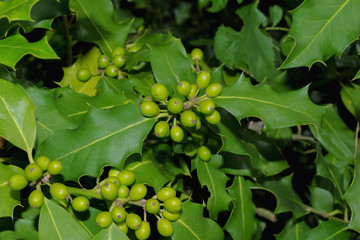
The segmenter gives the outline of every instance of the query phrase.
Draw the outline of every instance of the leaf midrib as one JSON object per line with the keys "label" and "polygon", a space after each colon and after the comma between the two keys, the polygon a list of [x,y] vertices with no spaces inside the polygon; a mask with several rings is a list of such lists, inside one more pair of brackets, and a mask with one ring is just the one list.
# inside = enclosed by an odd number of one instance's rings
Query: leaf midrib
{"label": "leaf midrib", "polygon": [[202,240],[201,239],[188,225],[180,219],[178,219],[177,222],[178,222],[185,226],[198,240]]}
{"label": "leaf midrib", "polygon": [[59,236],[59,239],[63,239],[62,238],[60,234],[59,229],[58,229],[54,218],[48,205],[47,200],[45,201],[44,202],[48,211],[50,217],[53,223],[53,224],[58,236]]}

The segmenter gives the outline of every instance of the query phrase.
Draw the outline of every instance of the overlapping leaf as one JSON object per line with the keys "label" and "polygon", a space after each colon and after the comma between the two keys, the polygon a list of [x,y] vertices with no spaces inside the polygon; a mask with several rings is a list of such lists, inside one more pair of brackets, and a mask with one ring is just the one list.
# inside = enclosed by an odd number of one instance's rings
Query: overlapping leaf
{"label": "overlapping leaf", "polygon": [[110,240],[127,240],[129,239],[125,233],[118,227],[117,227],[114,222],[111,226],[102,230],[97,234],[94,236],[93,240],[105,240],[103,239]]}
{"label": "overlapping leaf", "polygon": [[10,1],[1,1],[0,4],[0,18],[4,18],[3,17],[7,18],[10,22],[16,20],[25,20],[30,21],[32,20],[30,16],[31,9],[38,0],[12,0]]}
{"label": "overlapping leaf", "polygon": [[104,110],[100,110],[95,108],[91,108],[77,129],[64,130],[55,133],[47,139],[41,144],[37,153],[38,156],[47,156],[51,159],[58,159],[63,163],[64,169],[62,173],[65,179],[77,180],[78,177],[86,174],[94,176],[98,176],[101,168],[107,165],[122,167],[125,160],[128,155],[141,152],[142,142],[153,126],[155,122],[155,118],[146,118],[142,116],[137,106],[130,104],[124,105]]}
{"label": "overlapping leaf", "polygon": [[346,47],[358,37],[360,30],[360,17],[355,9],[360,9],[360,2],[356,0],[310,0],[304,1],[301,6],[292,11],[293,21],[289,34],[296,41],[292,50],[280,68],[289,68],[303,66],[310,66],[316,62],[323,62],[335,54],[340,56]]}
{"label": "overlapping leaf", "polygon": [[345,106],[352,115],[359,121],[360,119],[360,88],[358,85],[354,85],[354,87],[353,88],[349,87],[343,87],[340,92],[342,100]]}
{"label": "overlapping leaf", "polygon": [[359,178],[360,180],[360,161],[359,154],[355,160],[355,166],[353,179],[350,187],[346,193],[345,194],[345,198],[349,205],[351,209],[351,217],[349,225],[349,229],[350,228],[358,232],[360,232],[360,210],[359,199],[360,183]]}
{"label": "overlapping leaf", "polygon": [[297,240],[303,240],[307,234],[311,229],[306,223],[305,221],[298,222],[289,221],[283,229],[281,233],[276,236],[276,240],[286,240],[290,239]]}
{"label": "overlapping leaf", "polygon": [[343,222],[331,220],[328,221],[324,221],[319,224],[319,226],[314,229],[312,229],[304,239],[304,240],[323,239],[329,240],[342,239],[350,239],[351,232],[345,230],[347,230],[347,224]]}
{"label": "overlapping leaf", "polygon": [[311,102],[308,96],[308,88],[306,87],[299,90],[283,93],[274,92],[269,86],[265,85],[254,87],[244,75],[241,75],[239,79],[234,85],[223,88],[222,94],[214,99],[216,103],[227,110],[239,120],[240,120],[246,117],[254,116],[262,119],[269,130],[305,124],[313,124],[318,131],[321,127],[321,123],[324,107],[319,106]]}

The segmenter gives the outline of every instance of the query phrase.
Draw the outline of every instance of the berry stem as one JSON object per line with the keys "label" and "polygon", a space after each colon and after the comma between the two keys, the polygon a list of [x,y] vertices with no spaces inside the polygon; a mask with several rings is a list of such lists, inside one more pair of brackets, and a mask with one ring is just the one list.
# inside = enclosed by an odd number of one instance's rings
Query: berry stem
{"label": "berry stem", "polygon": [[29,151],[27,152],[28,158],[30,163],[34,163],[34,161],[31,151]]}
{"label": "berry stem", "polygon": [[67,187],[70,194],[79,195],[90,197],[92,197],[98,199],[102,199],[102,198],[101,194],[96,192],[92,190],[83,189],[71,187]]}
{"label": "berry stem", "polygon": [[201,96],[197,99],[197,102],[200,102],[206,99],[207,99],[209,98],[205,95],[207,94],[205,94]]}

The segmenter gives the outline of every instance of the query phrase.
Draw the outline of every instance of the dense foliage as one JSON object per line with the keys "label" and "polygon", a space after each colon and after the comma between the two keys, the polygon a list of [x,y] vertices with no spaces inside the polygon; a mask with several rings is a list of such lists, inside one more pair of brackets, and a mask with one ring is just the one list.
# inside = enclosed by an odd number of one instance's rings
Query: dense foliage
{"label": "dense foliage", "polygon": [[360,157],[358,143],[360,112],[360,40],[360,0],[284,0],[280,1],[222,0],[0,0],[0,239],[172,239],[176,240],[322,239],[358,239],[360,231]]}

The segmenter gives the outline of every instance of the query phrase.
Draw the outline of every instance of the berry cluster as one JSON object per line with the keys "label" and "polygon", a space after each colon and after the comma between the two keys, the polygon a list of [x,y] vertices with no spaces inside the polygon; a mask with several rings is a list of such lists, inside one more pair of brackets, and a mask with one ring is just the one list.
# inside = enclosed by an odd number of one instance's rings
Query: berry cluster
{"label": "berry cluster", "polygon": [[99,69],[96,73],[92,74],[89,69],[85,68],[80,68],[77,73],[77,79],[80,81],[85,82],[89,80],[93,75],[97,75],[100,73],[110,77],[114,77],[121,78],[121,73],[120,69],[124,66],[126,61],[125,58],[125,49],[122,47],[116,47],[112,53],[112,57],[111,58],[105,55],[98,56],[97,63]]}

